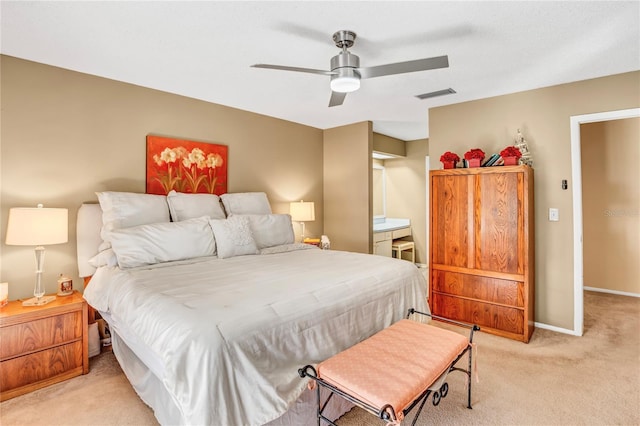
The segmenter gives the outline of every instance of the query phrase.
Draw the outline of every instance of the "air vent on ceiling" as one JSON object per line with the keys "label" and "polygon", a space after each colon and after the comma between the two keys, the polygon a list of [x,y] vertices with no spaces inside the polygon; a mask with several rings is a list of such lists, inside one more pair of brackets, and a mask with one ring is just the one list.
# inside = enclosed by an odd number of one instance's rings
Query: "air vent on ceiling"
{"label": "air vent on ceiling", "polygon": [[449,88],[447,89],[441,90],[423,94],[419,95],[416,95],[417,98],[422,99],[421,100],[440,96],[452,94],[456,93],[456,92],[453,88]]}

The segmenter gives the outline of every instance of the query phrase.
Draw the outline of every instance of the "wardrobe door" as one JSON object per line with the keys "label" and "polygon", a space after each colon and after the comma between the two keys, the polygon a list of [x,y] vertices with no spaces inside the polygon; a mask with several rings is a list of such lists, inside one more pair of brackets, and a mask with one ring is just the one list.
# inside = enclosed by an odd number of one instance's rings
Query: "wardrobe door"
{"label": "wardrobe door", "polygon": [[523,177],[523,173],[492,173],[476,175],[476,194],[474,211],[475,219],[475,268],[485,271],[498,272],[523,275],[525,257],[523,237]]}
{"label": "wardrobe door", "polygon": [[433,175],[431,185],[432,202],[431,223],[432,263],[436,265],[444,265],[468,268],[473,251],[470,246],[473,227],[473,219],[471,206],[473,205],[473,190],[472,181],[468,175]]}

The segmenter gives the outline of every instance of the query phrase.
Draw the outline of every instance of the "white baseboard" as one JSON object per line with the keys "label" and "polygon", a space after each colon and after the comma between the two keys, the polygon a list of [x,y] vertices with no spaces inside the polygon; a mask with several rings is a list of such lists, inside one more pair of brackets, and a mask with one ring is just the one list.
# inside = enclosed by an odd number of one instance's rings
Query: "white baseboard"
{"label": "white baseboard", "polygon": [[584,286],[583,288],[584,290],[597,292],[606,293],[625,296],[636,297],[640,297],[640,294],[638,293],[625,292],[614,290],[598,288]]}
{"label": "white baseboard", "polygon": [[542,323],[534,322],[536,328],[551,330],[552,331],[575,336],[582,336],[574,330],[562,328]]}
{"label": "white baseboard", "polygon": [[[581,336],[582,334],[577,332],[574,330],[562,328],[542,323],[535,322],[535,328],[547,329],[556,332],[577,336]],[[596,288],[584,286],[583,289],[587,291],[591,291],[625,296],[634,297],[640,297],[640,294],[606,289]]]}

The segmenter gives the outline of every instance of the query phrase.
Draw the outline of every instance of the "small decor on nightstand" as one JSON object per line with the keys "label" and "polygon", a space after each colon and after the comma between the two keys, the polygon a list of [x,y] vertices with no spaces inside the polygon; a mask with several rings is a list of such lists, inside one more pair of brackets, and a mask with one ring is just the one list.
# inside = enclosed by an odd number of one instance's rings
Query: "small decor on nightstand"
{"label": "small decor on nightstand", "polygon": [[303,239],[303,243],[318,246],[316,247],[320,247],[320,242],[322,241],[318,238],[312,238],[306,237]]}
{"label": "small decor on nightstand", "polygon": [[443,168],[446,169],[451,169],[456,168],[456,164],[460,159],[460,157],[455,153],[448,151],[441,155],[440,160],[443,164]]}
{"label": "small decor on nightstand", "polygon": [[320,248],[324,250],[329,250],[330,248],[330,241],[327,235],[322,235],[321,237],[321,241]]}
{"label": "small decor on nightstand", "polygon": [[519,159],[522,155],[520,151],[517,147],[512,146],[508,146],[500,152],[500,156],[504,159],[504,166],[517,165]]}
{"label": "small decor on nightstand", "polygon": [[71,278],[62,274],[61,273],[57,281],[58,287],[57,296],[67,296],[73,294],[73,287]]}
{"label": "small decor on nightstand", "polygon": [[485,152],[480,149],[476,148],[477,149],[472,149],[464,154],[464,157],[468,162],[470,168],[475,167],[480,167],[481,163],[485,156]]}

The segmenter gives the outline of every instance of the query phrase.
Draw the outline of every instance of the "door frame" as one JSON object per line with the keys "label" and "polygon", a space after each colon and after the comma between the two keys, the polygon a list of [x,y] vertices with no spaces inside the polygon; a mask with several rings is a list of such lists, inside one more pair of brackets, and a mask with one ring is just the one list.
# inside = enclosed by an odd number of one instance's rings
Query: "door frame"
{"label": "door frame", "polygon": [[584,323],[583,270],[583,218],[582,193],[581,148],[580,124],[640,117],[640,107],[631,109],[619,110],[573,116],[570,117],[571,150],[571,155],[573,190],[573,225],[574,283],[574,326],[573,335],[582,336]]}
{"label": "door frame", "polygon": [[426,213],[425,218],[425,259],[424,263],[428,269],[430,262],[430,220],[431,220],[430,203],[430,156],[426,154],[425,159],[425,174],[426,178],[425,191],[425,199],[426,203],[425,208]]}

